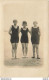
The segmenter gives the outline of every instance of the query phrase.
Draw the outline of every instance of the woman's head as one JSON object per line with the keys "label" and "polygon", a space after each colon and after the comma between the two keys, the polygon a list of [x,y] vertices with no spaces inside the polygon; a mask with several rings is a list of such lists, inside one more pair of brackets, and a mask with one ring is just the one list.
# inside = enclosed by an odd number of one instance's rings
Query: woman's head
{"label": "woman's head", "polygon": [[37,21],[34,21],[33,23],[34,27],[37,27],[37,23],[38,25]]}
{"label": "woman's head", "polygon": [[17,19],[13,20],[14,25],[16,26],[17,24],[17,20],[15,20]]}
{"label": "woman's head", "polygon": [[27,22],[25,21],[23,21],[22,24],[23,27],[26,27],[27,26]]}

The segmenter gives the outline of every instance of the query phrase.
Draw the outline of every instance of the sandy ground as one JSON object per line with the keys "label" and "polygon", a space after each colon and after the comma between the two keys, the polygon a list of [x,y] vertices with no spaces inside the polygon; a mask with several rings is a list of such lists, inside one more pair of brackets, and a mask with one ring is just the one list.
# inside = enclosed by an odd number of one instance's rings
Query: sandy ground
{"label": "sandy ground", "polygon": [[[12,59],[12,47],[10,41],[10,34],[9,36],[8,32],[3,32],[5,33],[4,46],[4,64],[7,66],[38,66],[42,65],[43,61],[43,56],[42,52],[43,54],[42,49],[44,48],[41,48],[42,43],[39,47],[39,53],[40,59],[34,58],[36,59],[30,58],[33,56],[32,45],[30,39],[28,45],[28,50],[27,57],[29,58],[21,58],[23,57],[22,48],[20,41],[19,41],[17,50],[17,54],[15,55],[17,55],[17,59]],[[35,52],[35,54],[37,58],[37,54]]]}
{"label": "sandy ground", "polygon": [[36,59],[30,58],[19,58],[15,59],[13,58],[12,60],[12,58],[8,60],[5,60],[5,65],[8,66],[41,66],[42,64],[42,63],[41,59],[38,59],[34,58]]}

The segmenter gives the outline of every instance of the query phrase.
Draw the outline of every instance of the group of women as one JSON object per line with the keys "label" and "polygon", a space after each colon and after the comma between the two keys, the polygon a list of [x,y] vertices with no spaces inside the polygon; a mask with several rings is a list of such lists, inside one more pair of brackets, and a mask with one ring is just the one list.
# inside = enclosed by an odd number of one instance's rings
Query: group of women
{"label": "group of women", "polygon": [[28,48],[28,42],[29,44],[28,37],[28,33],[30,33],[31,37],[31,41],[33,49],[33,57],[31,58],[35,58],[35,51],[37,54],[37,59],[41,59],[39,57],[39,50],[38,52],[39,48],[38,50],[40,38],[40,30],[38,26],[36,25],[38,24],[37,21],[34,21],[33,23],[33,27],[31,28],[31,32],[27,27],[27,22],[25,21],[22,22],[22,26],[23,26],[20,30],[18,25],[17,27],[17,20],[13,20],[13,24],[10,29],[9,32],[9,33],[11,37],[10,41],[12,45],[12,57],[16,58],[17,48],[19,41],[19,35],[20,31],[22,35],[21,36],[21,40],[20,40],[22,44],[23,57],[26,57],[27,56]]}

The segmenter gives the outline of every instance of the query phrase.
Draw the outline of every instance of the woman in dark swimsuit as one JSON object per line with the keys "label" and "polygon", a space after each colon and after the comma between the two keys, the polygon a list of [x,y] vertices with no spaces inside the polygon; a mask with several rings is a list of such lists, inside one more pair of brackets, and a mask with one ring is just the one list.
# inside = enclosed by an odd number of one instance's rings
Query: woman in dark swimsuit
{"label": "woman in dark swimsuit", "polygon": [[26,20],[25,22],[24,20],[22,24],[23,28],[21,28],[21,32],[22,36],[21,34],[21,40],[22,46],[23,56],[27,57],[25,56],[27,56],[28,48],[28,33],[29,31],[27,27],[26,29],[27,24]]}
{"label": "woman in dark swimsuit", "polygon": [[9,31],[9,33],[11,36],[11,40],[10,41],[12,45],[12,57],[15,57],[16,59],[16,53],[19,40],[19,26],[17,26],[17,20],[13,20],[14,26],[13,24]]}
{"label": "woman in dark swimsuit", "polygon": [[38,51],[39,47],[40,35],[40,31],[38,25],[37,27],[37,22],[35,20],[33,23],[34,26],[31,28],[31,40],[33,48],[33,57],[31,58],[35,58],[35,50],[36,48],[37,58],[37,59],[41,59],[39,58],[39,54]]}

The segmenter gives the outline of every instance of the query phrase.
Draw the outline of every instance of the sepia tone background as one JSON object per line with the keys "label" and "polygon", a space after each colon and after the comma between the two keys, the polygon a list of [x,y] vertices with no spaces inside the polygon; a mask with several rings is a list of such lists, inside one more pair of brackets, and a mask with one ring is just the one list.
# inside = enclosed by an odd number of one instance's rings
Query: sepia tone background
{"label": "sepia tone background", "polygon": [[[2,11],[1,9],[0,11],[3,12],[3,18],[1,14],[1,18],[3,19],[3,25],[2,23],[3,28],[0,30],[3,30],[4,37],[2,38],[4,43],[3,48],[4,46],[3,50],[1,50],[4,55],[2,54],[3,57],[1,59],[1,63],[3,58],[4,59],[3,61],[1,69],[2,69],[1,74],[1,75],[5,76],[9,76],[10,74],[10,76],[19,77],[35,77],[40,76],[38,77],[43,76],[48,76],[48,62],[47,64],[48,58],[48,45],[47,47],[48,41],[48,30],[47,32],[48,28],[45,26],[48,26],[47,19],[47,0],[39,0],[41,1],[37,0],[29,1],[30,0],[26,1],[22,1],[22,0],[21,1],[17,0],[19,1],[9,2],[11,1],[7,2],[3,2],[1,6],[2,7]],[[22,26],[22,21],[25,20],[26,20],[28,24],[27,28],[28,27],[30,30],[33,25],[33,21],[35,21],[35,19],[38,23],[39,29],[40,27],[41,35],[39,49],[39,54],[41,59],[42,60],[38,62],[42,63],[41,62],[44,64],[41,66],[36,66],[38,67],[34,66],[26,67],[22,66],[24,67],[21,66],[21,67],[17,65],[16,67],[16,65],[14,66],[15,65],[9,66],[11,65],[5,66],[6,63],[4,65],[4,60],[5,62],[10,60],[11,60],[11,54],[12,56],[11,49],[10,37],[8,33],[9,29],[13,23],[12,24],[13,19],[17,19],[18,21],[19,28],[23,27]],[[29,58],[29,60],[32,56],[32,47],[30,39],[30,35],[29,33],[29,38],[28,51],[28,55],[27,55]],[[22,54],[23,56],[22,51],[21,44],[20,41],[18,45],[17,58],[22,58]],[[21,34],[19,35],[20,37],[21,39]],[[7,62],[8,63],[10,62]]]}
{"label": "sepia tone background", "polygon": [[[28,1],[24,2],[26,1],[21,1],[21,2],[6,4],[4,6],[4,36],[5,34],[4,41],[5,41],[4,44],[5,45],[4,49],[5,57],[5,61],[11,59],[12,55],[12,51],[11,53],[12,50],[11,49],[10,36],[8,33],[8,32],[10,28],[13,23],[13,19],[17,19],[18,21],[19,28],[21,29],[22,25],[22,23],[24,20],[27,21],[27,25],[28,23],[27,28],[28,26],[29,30],[31,30],[31,28],[33,25],[33,21],[37,21],[38,23],[37,27],[38,26],[39,26],[41,33],[40,41],[39,48],[39,55],[42,61],[43,59],[43,46],[41,45],[43,45],[44,31],[44,26],[43,28],[44,24],[44,13],[42,5],[41,7],[42,2],[40,1],[39,3],[39,0],[37,4],[37,1],[32,1],[34,2],[30,1]],[[29,39],[28,48],[28,55],[27,55],[30,59],[33,55],[32,48],[31,40],[31,36],[32,35],[28,34]],[[19,41],[17,52],[17,58],[22,58],[23,55],[22,50],[21,42]],[[19,39],[21,39],[21,34],[20,32]],[[36,65],[39,63],[36,63],[33,61]],[[23,62],[22,63],[24,63],[25,66],[25,63]],[[42,18],[41,16],[42,13]],[[21,61],[20,63],[21,65]],[[36,60],[37,62],[37,59]]]}

